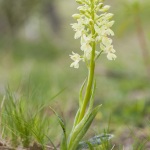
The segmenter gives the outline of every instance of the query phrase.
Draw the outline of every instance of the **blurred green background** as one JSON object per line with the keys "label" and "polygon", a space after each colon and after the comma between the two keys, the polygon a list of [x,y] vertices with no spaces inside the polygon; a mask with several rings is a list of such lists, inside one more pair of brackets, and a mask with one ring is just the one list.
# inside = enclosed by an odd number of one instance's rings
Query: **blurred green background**
{"label": "blurred green background", "polygon": [[[52,106],[55,110],[65,118],[69,130],[72,124],[73,118],[78,106],[78,96],[79,88],[88,73],[83,63],[78,70],[69,67],[71,62],[69,55],[73,51],[80,51],[80,42],[74,39],[74,33],[69,24],[75,22],[71,17],[72,14],[77,13],[77,5],[74,0],[45,0],[41,1],[37,0],[0,0],[0,96],[2,100],[8,86],[14,94],[17,99],[23,98],[34,111],[39,105],[46,104],[45,111],[50,113],[46,116],[53,119],[54,116],[48,106]],[[138,146],[139,141],[149,141],[150,135],[150,54],[150,0],[106,0],[104,4],[111,4],[110,12],[114,13],[115,24],[113,28],[115,35],[113,38],[115,48],[117,52],[117,59],[109,62],[104,54],[97,63],[96,70],[97,86],[96,99],[95,104],[102,104],[101,112],[99,113],[93,126],[87,136],[102,132],[109,127],[109,132],[116,135],[112,142],[118,146],[131,147],[133,144]],[[50,122],[50,135],[57,144],[61,133],[58,126],[58,133],[54,131],[58,124],[55,119]],[[57,95],[53,100],[50,99]],[[28,105],[26,109],[28,112]]]}

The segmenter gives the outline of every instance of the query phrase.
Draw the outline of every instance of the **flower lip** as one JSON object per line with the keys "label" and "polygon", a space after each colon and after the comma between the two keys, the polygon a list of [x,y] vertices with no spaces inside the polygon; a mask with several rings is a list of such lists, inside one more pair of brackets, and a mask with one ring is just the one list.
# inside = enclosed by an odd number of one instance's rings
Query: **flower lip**
{"label": "flower lip", "polygon": [[79,63],[82,59],[80,55],[76,53],[72,52],[72,55],[70,55],[69,54],[70,58],[75,62],[71,63],[70,67],[79,68]]}

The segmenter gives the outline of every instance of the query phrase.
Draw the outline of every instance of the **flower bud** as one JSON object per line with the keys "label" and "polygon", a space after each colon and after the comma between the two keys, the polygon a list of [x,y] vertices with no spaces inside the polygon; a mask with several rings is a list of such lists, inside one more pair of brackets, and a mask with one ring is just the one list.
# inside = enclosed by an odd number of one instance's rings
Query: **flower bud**
{"label": "flower bud", "polygon": [[99,3],[97,7],[100,9],[103,7],[103,3]]}
{"label": "flower bud", "polygon": [[92,25],[93,25],[93,20],[91,19],[89,19],[89,24]]}
{"label": "flower bud", "polygon": [[79,14],[74,14],[71,16],[75,19],[80,19],[81,15]]}
{"label": "flower bud", "polygon": [[81,9],[79,8],[80,13],[88,18],[90,18],[89,12],[87,10],[83,9]]}
{"label": "flower bud", "polygon": [[96,3],[99,3],[105,1],[103,0],[95,0]]}
{"label": "flower bud", "polygon": [[85,14],[86,12],[86,11],[82,9],[83,10],[79,10],[81,14]]}
{"label": "flower bud", "polygon": [[83,1],[81,0],[77,0],[75,1],[79,4],[83,4]]}
{"label": "flower bud", "polygon": [[85,8],[82,6],[77,7],[78,10],[83,10]]}
{"label": "flower bud", "polygon": [[106,5],[99,11],[106,12],[109,10],[110,6],[109,5]]}
{"label": "flower bud", "polygon": [[107,23],[108,28],[109,27],[112,27],[115,22],[116,21],[111,21]]}
{"label": "flower bud", "polygon": [[114,15],[115,14],[109,13],[106,15],[106,17],[108,20],[112,18]]}
{"label": "flower bud", "polygon": [[101,8],[102,10],[103,4],[103,3],[99,3],[96,7],[96,9],[94,10],[99,11]]}

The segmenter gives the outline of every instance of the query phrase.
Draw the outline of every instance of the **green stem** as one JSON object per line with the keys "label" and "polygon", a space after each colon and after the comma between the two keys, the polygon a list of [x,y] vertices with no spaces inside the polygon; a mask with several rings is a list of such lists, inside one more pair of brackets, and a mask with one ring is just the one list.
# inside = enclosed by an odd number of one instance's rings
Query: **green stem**
{"label": "green stem", "polygon": [[[85,114],[86,109],[90,99],[92,86],[93,84],[94,75],[95,67],[95,51],[96,45],[95,41],[93,42],[92,43],[92,51],[91,55],[90,64],[89,70],[88,77],[87,85],[85,94],[82,107],[81,106],[80,116],[79,114],[78,124],[81,121]],[[93,21],[92,26],[91,24],[91,29],[92,37],[94,38],[95,33],[94,24],[94,0],[91,0],[91,17]]]}

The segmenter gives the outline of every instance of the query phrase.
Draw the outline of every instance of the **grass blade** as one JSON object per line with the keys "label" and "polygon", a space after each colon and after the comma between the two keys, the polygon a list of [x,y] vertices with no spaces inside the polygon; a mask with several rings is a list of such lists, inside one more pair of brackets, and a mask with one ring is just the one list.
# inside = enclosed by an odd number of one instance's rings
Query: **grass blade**
{"label": "grass blade", "polygon": [[61,127],[63,132],[63,136],[61,144],[61,150],[66,150],[67,148],[67,143],[66,130],[65,124],[63,120],[57,113],[54,109],[50,107],[50,108],[54,113],[56,116]]}

